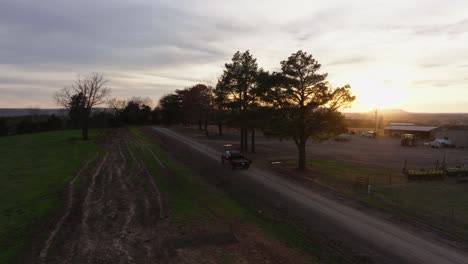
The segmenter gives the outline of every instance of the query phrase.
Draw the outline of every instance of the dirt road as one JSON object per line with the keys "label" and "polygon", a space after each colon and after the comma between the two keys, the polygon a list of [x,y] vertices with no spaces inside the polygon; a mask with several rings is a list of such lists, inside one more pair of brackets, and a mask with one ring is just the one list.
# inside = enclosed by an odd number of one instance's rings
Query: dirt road
{"label": "dirt road", "polygon": [[[248,171],[238,172],[244,178],[248,178],[252,184],[256,184],[273,190],[279,194],[278,199],[287,199],[293,201],[296,206],[301,208],[304,219],[311,221],[312,226],[319,218],[324,227],[347,238],[347,242],[355,243],[356,247],[371,253],[374,260],[378,263],[468,263],[468,255],[462,252],[438,242],[429,240],[415,233],[405,230],[387,221],[366,214],[315,193],[308,189],[293,182],[288,181],[255,167],[255,165]],[[219,162],[220,153],[205,145],[165,128],[153,128],[157,133],[181,142],[203,154],[215,162]]]}
{"label": "dirt road", "polygon": [[38,255],[32,262],[37,263],[152,263],[148,260],[162,259],[165,253],[159,239],[158,228],[164,215],[159,190],[151,176],[129,147],[128,134],[123,130],[117,130],[107,137],[104,143],[105,154],[98,159],[88,162],[70,183],[68,203],[63,214],[49,234]]}

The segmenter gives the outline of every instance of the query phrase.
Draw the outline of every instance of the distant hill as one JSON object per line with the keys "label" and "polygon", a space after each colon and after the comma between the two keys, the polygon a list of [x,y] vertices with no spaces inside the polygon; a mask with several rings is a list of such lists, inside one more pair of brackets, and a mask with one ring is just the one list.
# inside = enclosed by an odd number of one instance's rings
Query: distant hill
{"label": "distant hill", "polygon": [[[408,112],[404,110],[400,109],[379,109],[378,112],[384,114],[407,114]],[[372,113],[374,113],[373,110]]]}
{"label": "distant hill", "polygon": [[[67,113],[66,109],[56,108],[47,109],[35,108],[0,108],[0,117],[15,117],[33,115],[53,115],[51,114],[60,115],[66,115]],[[96,108],[92,110],[95,112],[108,111],[108,109],[106,108]]]}
{"label": "distant hill", "polygon": [[[468,113],[418,113],[408,112],[404,110],[400,109],[378,109],[378,117],[384,124],[392,122],[409,123],[414,123],[424,125],[444,125],[448,124],[467,125],[468,123]],[[375,114],[372,110],[368,112],[356,113],[344,113],[345,117],[349,119],[375,120]]]}
{"label": "distant hill", "polygon": [[50,115],[54,114],[59,115],[63,115],[67,112],[63,109],[46,109],[26,108],[0,108],[0,116],[3,117],[15,117],[19,116],[36,115]]}

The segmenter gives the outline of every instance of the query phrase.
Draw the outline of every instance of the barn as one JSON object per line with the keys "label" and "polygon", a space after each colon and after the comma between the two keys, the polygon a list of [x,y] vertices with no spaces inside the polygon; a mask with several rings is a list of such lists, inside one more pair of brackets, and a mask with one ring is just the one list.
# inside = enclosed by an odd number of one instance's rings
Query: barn
{"label": "barn", "polygon": [[454,125],[446,125],[448,126],[443,126],[438,128],[433,131],[432,130],[431,138],[436,139],[447,139],[451,141],[451,143],[458,147],[468,147],[468,126]]}
{"label": "barn", "polygon": [[384,128],[384,134],[390,136],[396,137],[400,137],[404,134],[414,134],[416,137],[426,139],[430,139],[432,134],[431,133],[439,127],[433,126],[421,126],[415,125],[411,123],[391,123],[390,125]]}

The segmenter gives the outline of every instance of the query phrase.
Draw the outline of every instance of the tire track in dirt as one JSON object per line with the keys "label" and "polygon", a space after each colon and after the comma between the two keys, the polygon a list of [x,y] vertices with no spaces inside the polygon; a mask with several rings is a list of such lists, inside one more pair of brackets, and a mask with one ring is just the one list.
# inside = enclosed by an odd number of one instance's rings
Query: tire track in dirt
{"label": "tire track in dirt", "polygon": [[[120,129],[111,132],[104,144],[106,154],[91,172],[77,174],[70,184],[71,187],[79,175],[84,182],[82,190],[78,193],[69,187],[67,210],[65,214],[58,222],[55,229],[51,231],[43,249],[37,256],[34,263],[159,263],[154,258],[164,252],[161,248],[163,236],[159,234],[158,226],[163,219],[162,200],[161,195],[154,179],[137,154],[140,150],[139,145],[129,143],[134,143],[134,139],[130,137],[126,129]],[[85,171],[86,164],[81,171]]]}
{"label": "tire track in dirt", "polygon": [[[163,207],[162,197],[160,191],[155,182],[154,179],[146,167],[147,166],[143,166],[145,173],[148,178],[148,179],[157,198],[157,202],[159,206],[160,210],[160,217],[161,219],[165,218]],[[152,154],[152,155],[159,164],[162,170],[166,173],[168,172],[166,167],[165,166],[161,161],[149,147],[139,140],[136,140],[142,150],[144,151],[145,149]]]}
{"label": "tire track in dirt", "polygon": [[50,233],[47,239],[43,248],[40,252],[38,259],[38,263],[44,263],[44,259],[45,259],[48,253],[50,247],[56,235],[60,230],[64,222],[69,215],[74,201],[74,186],[75,182],[79,179],[83,171],[88,168],[89,164],[93,161],[99,156],[97,152],[92,158],[87,161],[84,165],[72,179],[68,186],[68,197],[66,209],[65,214],[60,218],[55,227]]}
{"label": "tire track in dirt", "polygon": [[[130,263],[134,263],[134,259],[130,255],[128,251],[122,243],[122,238],[125,238],[128,233],[129,226],[131,222],[135,215],[136,207],[136,203],[135,199],[132,199],[132,203],[128,203],[128,210],[126,214],[125,221],[119,233],[120,235],[113,240],[113,246],[118,250],[123,253],[129,264]],[[117,171],[117,177],[123,192],[128,194],[129,188],[129,184],[123,177],[122,172],[123,168],[119,167]],[[121,147],[119,143],[118,148],[119,157],[123,160],[122,161],[123,166],[128,166],[127,161],[123,153]],[[131,173],[130,175],[129,177],[131,177]]]}
{"label": "tire track in dirt", "polygon": [[85,239],[84,251],[87,251],[91,249],[94,245],[91,239],[90,240],[88,219],[90,214],[90,210],[91,198],[95,191],[96,179],[97,177],[100,173],[104,165],[108,158],[109,154],[110,153],[106,153],[106,155],[98,166],[96,170],[92,175],[91,184],[88,188],[83,205],[83,214],[82,225],[80,228],[82,231],[86,240]]}

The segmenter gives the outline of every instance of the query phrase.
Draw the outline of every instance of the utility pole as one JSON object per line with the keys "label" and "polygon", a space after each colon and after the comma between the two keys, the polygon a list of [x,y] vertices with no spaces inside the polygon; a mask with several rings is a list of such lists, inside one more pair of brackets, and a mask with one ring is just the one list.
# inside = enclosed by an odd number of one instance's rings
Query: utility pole
{"label": "utility pole", "polygon": [[378,126],[378,120],[377,118],[378,114],[378,110],[377,107],[374,111],[375,117],[375,128],[376,134],[377,136],[379,131],[378,130],[379,127]]}

